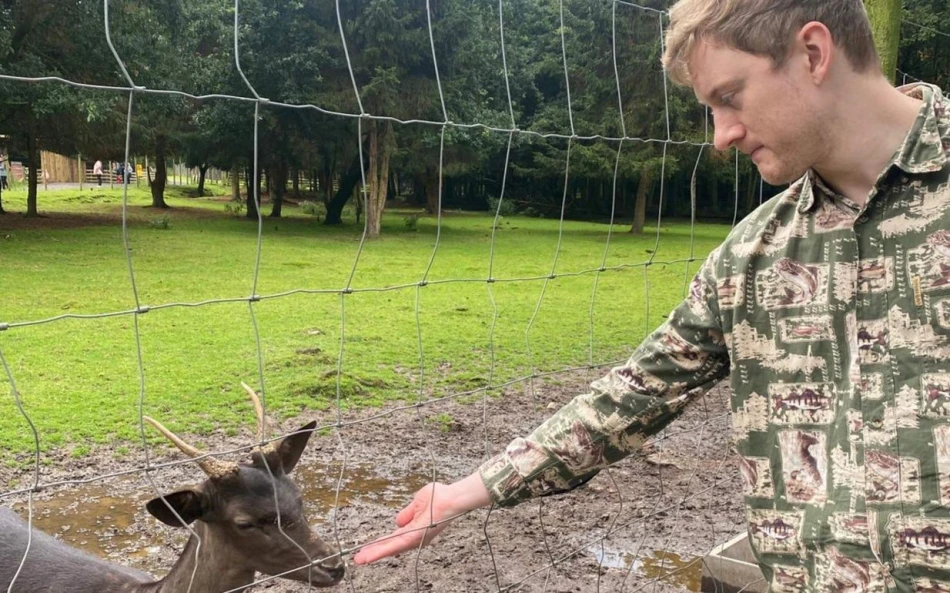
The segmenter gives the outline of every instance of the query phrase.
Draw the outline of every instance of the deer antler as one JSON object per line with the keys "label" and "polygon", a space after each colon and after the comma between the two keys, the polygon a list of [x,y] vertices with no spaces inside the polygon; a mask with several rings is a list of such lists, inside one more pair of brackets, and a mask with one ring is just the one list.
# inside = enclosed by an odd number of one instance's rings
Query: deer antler
{"label": "deer antler", "polygon": [[[254,406],[257,419],[257,439],[259,443],[263,441],[264,437],[264,410],[258,394],[249,386],[243,382],[241,384],[250,397]],[[260,448],[261,452],[265,454],[277,450],[273,443],[270,443]]]}
{"label": "deer antler", "polygon": [[[239,466],[235,463],[220,460],[213,457],[205,457],[196,461],[203,471],[211,478],[220,478],[239,470]],[[206,455],[205,453],[184,441],[165,427],[159,422],[147,416],[143,416],[143,419],[151,424],[182,451],[191,458],[197,458]]]}

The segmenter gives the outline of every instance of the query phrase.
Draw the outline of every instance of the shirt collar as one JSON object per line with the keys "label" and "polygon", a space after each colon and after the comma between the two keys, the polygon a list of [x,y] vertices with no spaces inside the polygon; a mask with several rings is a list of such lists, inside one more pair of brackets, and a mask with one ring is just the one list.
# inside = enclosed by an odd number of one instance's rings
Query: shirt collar
{"label": "shirt collar", "polygon": [[[896,166],[909,174],[920,174],[940,171],[948,163],[947,150],[944,145],[940,128],[943,120],[948,118],[947,112],[949,107],[939,87],[923,83],[917,83],[903,86],[898,89],[906,95],[918,99],[923,102],[915,121],[894,157],[887,167]],[[799,199],[798,211],[804,214],[814,208],[819,193],[827,197],[836,195],[813,169],[809,169],[802,180],[803,185]]]}
{"label": "shirt collar", "polygon": [[825,198],[833,196],[834,192],[829,188],[814,169],[809,169],[803,177],[796,183],[801,183],[801,189],[799,199],[798,211],[803,214],[807,213],[814,208],[818,200],[819,194],[823,195]]}
{"label": "shirt collar", "polygon": [[948,161],[940,130],[941,119],[945,118],[947,106],[941,90],[937,87],[928,84],[918,83],[898,88],[907,95],[923,101],[917,118],[906,138],[897,152],[893,163],[906,172],[914,174],[929,173],[940,171]]}

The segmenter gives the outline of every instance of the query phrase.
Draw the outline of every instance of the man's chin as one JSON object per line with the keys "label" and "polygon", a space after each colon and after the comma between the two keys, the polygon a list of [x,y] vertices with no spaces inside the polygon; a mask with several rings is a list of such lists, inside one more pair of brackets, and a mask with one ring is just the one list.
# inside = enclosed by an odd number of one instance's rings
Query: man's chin
{"label": "man's chin", "polygon": [[801,178],[805,171],[794,171],[786,169],[782,170],[778,170],[764,166],[759,166],[758,170],[763,180],[767,183],[774,186],[788,185]]}

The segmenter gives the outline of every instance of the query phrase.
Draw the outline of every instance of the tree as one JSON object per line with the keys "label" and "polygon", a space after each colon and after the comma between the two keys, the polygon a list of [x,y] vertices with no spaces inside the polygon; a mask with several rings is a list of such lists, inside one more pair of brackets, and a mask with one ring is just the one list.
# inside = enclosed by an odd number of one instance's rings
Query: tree
{"label": "tree", "polygon": [[[17,0],[0,5],[0,74],[27,77],[55,76],[91,83],[108,81],[114,62],[108,55],[100,34],[102,19],[100,7],[62,0]],[[74,155],[92,135],[91,127],[103,119],[110,109],[113,99],[98,93],[77,90],[55,82],[31,83],[0,81],[0,134],[11,136],[9,150],[22,156],[29,169],[27,216],[38,216],[37,191],[41,149],[46,148]],[[102,72],[97,65],[106,65]],[[64,35],[67,30],[75,34]]]}
{"label": "tree", "polygon": [[909,76],[908,80],[921,79],[935,84],[946,90],[950,88],[950,59],[950,37],[946,36],[946,23],[950,22],[950,5],[942,0],[903,0],[903,20],[898,68]]}
{"label": "tree", "polygon": [[864,0],[867,11],[870,19],[876,47],[881,61],[882,70],[887,78],[891,81],[895,80],[900,42],[902,8],[902,0]]}
{"label": "tree", "polygon": [[[113,40],[133,82],[149,89],[175,90],[198,94],[211,91],[220,92],[221,70],[227,72],[231,53],[226,40],[227,7],[221,2],[189,2],[185,0],[118,0],[110,3]],[[179,95],[157,95],[149,93],[135,93],[133,101],[133,141],[140,151],[149,153],[155,166],[155,176],[149,180],[153,208],[168,208],[164,195],[167,180],[166,161],[169,155],[180,151],[185,133],[191,130],[192,115],[200,106],[193,101]]]}

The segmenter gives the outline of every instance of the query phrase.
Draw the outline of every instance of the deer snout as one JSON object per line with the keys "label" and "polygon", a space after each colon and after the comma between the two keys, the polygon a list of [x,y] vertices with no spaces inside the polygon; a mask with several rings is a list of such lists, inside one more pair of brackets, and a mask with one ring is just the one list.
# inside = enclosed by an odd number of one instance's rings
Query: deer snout
{"label": "deer snout", "polygon": [[318,579],[314,578],[310,581],[314,586],[323,587],[327,587],[335,585],[342,581],[346,571],[344,561],[339,553],[337,554],[315,562],[311,571],[311,577],[315,576],[314,573],[320,573],[322,578]]}
{"label": "deer snout", "polygon": [[324,563],[321,565],[323,569],[332,580],[336,583],[340,582],[346,573],[344,561],[338,556],[330,563]]}
{"label": "deer snout", "polygon": [[328,582],[325,586],[331,586],[340,582],[343,578],[346,571],[345,562],[339,548],[320,542],[320,552],[314,556],[315,560],[314,565],[315,569],[322,572]]}

